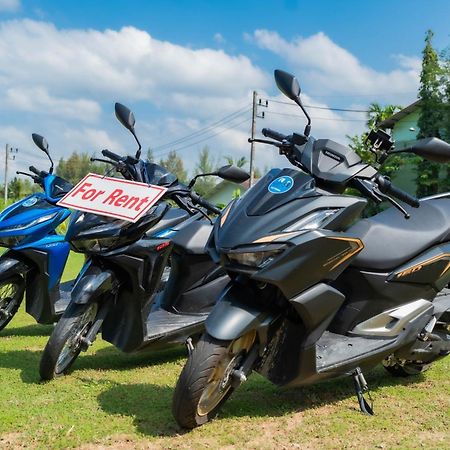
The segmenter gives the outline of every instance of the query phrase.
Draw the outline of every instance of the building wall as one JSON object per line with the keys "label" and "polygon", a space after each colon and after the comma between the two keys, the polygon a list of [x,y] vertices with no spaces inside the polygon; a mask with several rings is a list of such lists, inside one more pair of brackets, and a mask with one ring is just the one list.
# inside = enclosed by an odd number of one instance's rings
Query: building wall
{"label": "building wall", "polygon": [[[419,131],[419,127],[417,125],[420,113],[420,108],[417,109],[397,122],[391,132],[397,147],[400,147],[409,141],[415,140]],[[416,191],[416,184],[415,180],[417,175],[414,169],[415,166],[411,163],[406,162],[393,178],[393,182],[400,188],[414,195]],[[415,130],[411,130],[412,127]]]}
{"label": "building wall", "polygon": [[[420,114],[420,108],[417,109],[397,122],[394,127],[392,134],[396,143],[399,144],[413,140],[415,140],[418,133],[419,132],[418,121]],[[411,128],[415,129],[412,132]]]}

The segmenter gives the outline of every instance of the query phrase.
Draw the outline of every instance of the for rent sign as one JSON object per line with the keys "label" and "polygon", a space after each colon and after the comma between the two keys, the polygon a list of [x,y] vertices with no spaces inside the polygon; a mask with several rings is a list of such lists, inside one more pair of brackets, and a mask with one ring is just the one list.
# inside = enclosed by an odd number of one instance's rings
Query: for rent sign
{"label": "for rent sign", "polygon": [[65,207],[112,217],[123,219],[135,222],[139,219],[160,199],[167,189],[163,187],[125,180],[115,178],[105,177],[95,174],[88,174],[69,192],[58,202],[58,205]]}

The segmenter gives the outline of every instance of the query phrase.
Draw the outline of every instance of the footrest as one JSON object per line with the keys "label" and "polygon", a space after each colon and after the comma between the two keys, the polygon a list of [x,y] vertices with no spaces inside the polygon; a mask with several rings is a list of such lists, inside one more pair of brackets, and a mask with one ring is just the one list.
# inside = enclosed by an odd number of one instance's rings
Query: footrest
{"label": "footrest", "polygon": [[180,314],[172,313],[162,309],[160,309],[150,313],[147,319],[146,326],[147,324],[147,339],[152,340],[170,333],[180,331],[180,332],[187,328],[194,327],[202,324],[207,318],[208,314],[190,315],[192,314]]}
{"label": "footrest", "polygon": [[326,331],[321,337],[316,344],[316,365],[319,372],[327,371],[345,365],[351,361],[356,360],[371,353],[375,353],[384,349],[395,342],[397,338],[387,339],[372,339],[361,337],[355,337],[340,335]]}

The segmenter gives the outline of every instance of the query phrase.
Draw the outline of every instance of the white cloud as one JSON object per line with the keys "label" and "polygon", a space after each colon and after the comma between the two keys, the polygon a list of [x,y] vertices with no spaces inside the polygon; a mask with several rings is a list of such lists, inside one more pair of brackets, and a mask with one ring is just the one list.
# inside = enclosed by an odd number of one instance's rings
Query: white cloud
{"label": "white cloud", "polygon": [[21,4],[20,0],[0,0],[0,12],[15,12],[19,10],[21,6]]}
{"label": "white cloud", "polygon": [[385,73],[364,65],[351,53],[338,45],[322,32],[303,38],[298,37],[288,41],[283,38],[275,31],[261,29],[255,31],[252,37],[259,47],[270,51],[282,57],[307,85],[316,92],[331,93],[344,93],[350,95],[357,93],[375,94],[384,93],[393,97],[403,94],[410,94],[416,91],[419,77],[417,59],[402,55],[397,57],[400,67]]}
{"label": "white cloud", "polygon": [[105,148],[114,151],[120,151],[121,148],[118,142],[105,131],[88,127],[81,127],[83,128],[76,129],[70,128],[63,131],[62,136],[70,151],[85,152],[92,154],[96,152],[100,158],[100,151]]}
{"label": "white cloud", "polygon": [[27,20],[5,22],[0,25],[0,39],[2,46],[0,53],[0,73],[2,83],[21,85],[40,85],[51,86],[53,95],[61,95],[68,91],[75,95],[88,93],[96,100],[123,97],[129,100],[148,100],[162,107],[173,96],[183,92],[204,96],[226,97],[230,96],[235,98],[244,95],[254,86],[263,86],[267,84],[267,76],[244,55],[230,56],[223,51],[205,48],[196,50],[152,38],[147,32],[131,27],[125,27],[118,31],[76,30],[60,30],[50,23]]}
{"label": "white cloud", "polygon": [[6,104],[11,107],[21,111],[33,112],[46,115],[48,114],[66,118],[75,118],[83,121],[87,121],[91,122],[97,119],[101,111],[100,105],[92,100],[82,99],[73,99],[51,97],[45,87],[26,87],[22,88],[14,87],[6,90]]}

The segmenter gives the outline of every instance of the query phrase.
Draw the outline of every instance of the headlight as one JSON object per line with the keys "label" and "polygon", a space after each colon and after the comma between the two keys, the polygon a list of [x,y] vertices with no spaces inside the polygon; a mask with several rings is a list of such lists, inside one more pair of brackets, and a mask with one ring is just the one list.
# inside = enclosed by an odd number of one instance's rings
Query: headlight
{"label": "headlight", "polygon": [[75,251],[83,253],[104,251],[109,249],[113,247],[117,244],[118,238],[116,237],[111,238],[110,236],[106,238],[92,239],[86,239],[74,240],[70,241],[72,246]]}
{"label": "headlight", "polygon": [[317,229],[327,222],[330,217],[341,209],[321,209],[311,213],[284,229],[283,228],[283,232],[289,232],[296,231]]}
{"label": "headlight", "polygon": [[241,265],[245,266],[262,268],[268,264],[277,256],[283,252],[286,246],[282,244],[278,244],[276,245],[266,246],[260,250],[256,248],[255,251],[250,251],[249,252],[250,248],[246,249],[235,250],[228,253],[227,254],[229,261]]}
{"label": "headlight", "polygon": [[5,232],[19,231],[27,229],[49,220],[53,219],[57,214],[58,213],[52,213],[37,218],[34,220],[30,222],[23,224],[16,225],[11,227],[2,229],[2,233]]}
{"label": "headlight", "polygon": [[23,236],[18,235],[20,236],[12,236],[0,237],[0,246],[6,247],[10,248],[11,247],[17,246],[25,237],[26,239],[26,235],[21,235]]}

